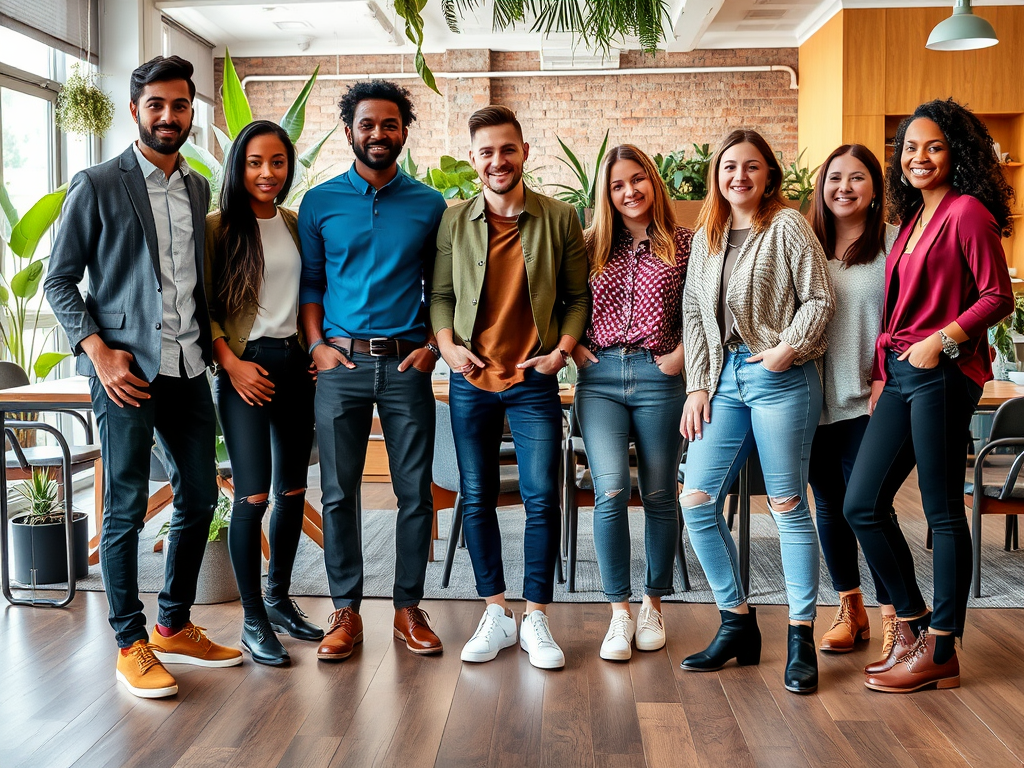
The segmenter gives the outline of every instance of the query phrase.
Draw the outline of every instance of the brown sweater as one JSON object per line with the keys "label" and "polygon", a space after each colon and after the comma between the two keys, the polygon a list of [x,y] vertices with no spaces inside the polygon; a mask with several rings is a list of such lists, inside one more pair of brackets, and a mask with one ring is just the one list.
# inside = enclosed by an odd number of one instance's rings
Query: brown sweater
{"label": "brown sweater", "polygon": [[465,377],[478,388],[493,392],[501,392],[524,380],[524,371],[514,366],[532,356],[540,347],[540,340],[533,316],[523,251],[517,217],[504,217],[488,212],[486,216],[488,228],[488,252],[485,275],[473,335],[473,347],[476,353],[487,365],[483,368],[474,370]]}

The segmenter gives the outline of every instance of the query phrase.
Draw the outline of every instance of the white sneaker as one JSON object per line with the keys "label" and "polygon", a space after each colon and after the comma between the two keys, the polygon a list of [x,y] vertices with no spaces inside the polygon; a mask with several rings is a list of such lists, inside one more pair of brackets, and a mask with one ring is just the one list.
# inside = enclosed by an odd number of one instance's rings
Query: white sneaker
{"label": "white sneaker", "polygon": [[493,660],[501,649],[513,646],[517,638],[517,627],[514,617],[506,615],[501,605],[493,604],[487,606],[475,632],[463,648],[460,660],[470,662],[484,662]]}
{"label": "white sneaker", "polygon": [[565,662],[564,654],[551,635],[547,615],[542,611],[536,610],[528,615],[524,614],[520,632],[520,645],[522,649],[528,652],[531,664],[536,667],[544,669],[554,669],[563,667]]}
{"label": "white sneaker", "polygon": [[609,627],[600,649],[600,657],[606,660],[625,661],[630,659],[632,642],[636,626],[628,611],[619,609],[613,611]]}
{"label": "white sneaker", "polygon": [[636,646],[638,650],[647,651],[659,650],[665,646],[666,638],[663,617],[659,611],[647,605],[643,605],[639,613],[636,634]]}

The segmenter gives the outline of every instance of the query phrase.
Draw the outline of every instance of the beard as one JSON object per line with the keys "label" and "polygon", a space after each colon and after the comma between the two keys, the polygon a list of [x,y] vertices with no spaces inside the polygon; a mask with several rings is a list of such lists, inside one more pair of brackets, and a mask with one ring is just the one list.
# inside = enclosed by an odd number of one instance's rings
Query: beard
{"label": "beard", "polygon": [[[184,130],[177,126],[165,123],[155,124],[151,130],[140,120],[138,124],[140,139],[146,146],[164,155],[174,155],[188,139],[191,123]],[[179,131],[178,135],[170,139],[164,139],[157,136],[154,132],[160,128],[168,128]]]}
{"label": "beard", "polygon": [[[359,144],[353,141],[351,145],[356,158],[372,170],[379,171],[386,170],[396,163],[404,145],[393,143],[389,141],[379,141],[372,143]],[[383,157],[372,157],[368,151],[371,146],[387,147],[388,151]]]}
{"label": "beard", "polygon": [[512,167],[510,180],[503,185],[499,186],[493,185],[490,180],[489,174],[485,174],[481,179],[482,183],[489,189],[496,194],[503,195],[513,191],[517,188],[522,180],[523,176],[521,169],[517,170]]}

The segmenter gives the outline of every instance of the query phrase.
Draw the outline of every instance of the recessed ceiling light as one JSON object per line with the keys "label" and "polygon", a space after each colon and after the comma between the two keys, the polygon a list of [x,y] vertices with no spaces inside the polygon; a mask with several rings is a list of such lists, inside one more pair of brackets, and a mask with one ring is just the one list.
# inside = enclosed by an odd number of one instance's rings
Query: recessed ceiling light
{"label": "recessed ceiling light", "polygon": [[283,31],[295,31],[299,30],[312,29],[312,25],[305,21],[297,20],[290,21],[276,21],[272,23]]}

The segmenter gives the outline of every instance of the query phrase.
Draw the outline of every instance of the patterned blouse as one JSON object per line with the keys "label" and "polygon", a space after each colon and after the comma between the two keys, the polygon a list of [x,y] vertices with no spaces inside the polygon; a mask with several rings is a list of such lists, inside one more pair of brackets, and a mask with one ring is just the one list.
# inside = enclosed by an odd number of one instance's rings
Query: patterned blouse
{"label": "patterned blouse", "polygon": [[650,251],[650,241],[645,239],[633,252],[631,234],[624,228],[617,234],[609,260],[600,274],[592,274],[589,282],[593,298],[592,318],[587,335],[589,345],[596,349],[619,345],[647,349],[656,354],[667,354],[677,347],[681,340],[681,298],[693,231],[678,226],[675,233],[676,266],[668,265]]}

